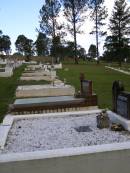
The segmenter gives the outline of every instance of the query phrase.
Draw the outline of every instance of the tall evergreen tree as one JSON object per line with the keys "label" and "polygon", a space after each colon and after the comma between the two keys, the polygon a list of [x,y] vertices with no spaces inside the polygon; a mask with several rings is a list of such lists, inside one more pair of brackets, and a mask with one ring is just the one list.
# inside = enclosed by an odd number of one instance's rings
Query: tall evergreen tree
{"label": "tall evergreen tree", "polygon": [[95,24],[94,29],[90,34],[96,34],[96,57],[99,63],[99,35],[100,37],[105,35],[107,33],[103,31],[102,28],[105,24],[105,19],[106,19],[108,15],[107,10],[104,4],[104,0],[89,0],[89,7],[90,7],[92,11],[91,12],[91,13],[90,17],[92,21],[93,20]]}
{"label": "tall evergreen tree", "polygon": [[63,0],[64,10],[64,15],[66,18],[68,22],[67,27],[67,28],[70,33],[74,38],[74,49],[75,49],[74,51],[75,63],[78,63],[77,54],[77,33],[80,33],[80,29],[81,25],[84,21],[85,20],[85,16],[83,16],[83,14],[86,10],[86,4],[87,0]]}
{"label": "tall evergreen tree", "polygon": [[58,24],[56,19],[57,19],[61,6],[60,2],[58,1],[60,0],[45,0],[45,3],[40,10],[40,29],[41,31],[49,36],[52,36],[52,38],[56,36],[56,32],[58,28]]}
{"label": "tall evergreen tree", "polygon": [[[126,1],[124,0],[116,0],[114,6],[114,7],[110,21],[109,28],[111,32],[111,35],[107,37],[106,41],[105,46],[108,52],[110,52],[111,53],[114,49],[114,51],[115,56],[118,60],[120,66],[122,61],[125,57],[124,56],[124,51],[126,54],[126,49],[129,49],[129,47],[128,45],[130,41],[129,37],[130,35],[130,7],[128,7]],[[127,51],[128,53],[130,52],[128,51]]]}
{"label": "tall evergreen tree", "polygon": [[91,44],[88,50],[88,54],[91,59],[97,58],[96,57],[96,45]]}
{"label": "tall evergreen tree", "polygon": [[10,37],[7,35],[3,35],[2,31],[0,29],[0,52],[2,52],[3,54],[3,52],[7,55],[9,55],[11,50],[11,44]]}
{"label": "tall evergreen tree", "polygon": [[46,34],[44,34],[41,32],[39,32],[38,35],[37,39],[34,44],[36,49],[36,52],[38,56],[44,56],[48,54],[48,37],[47,39]]}

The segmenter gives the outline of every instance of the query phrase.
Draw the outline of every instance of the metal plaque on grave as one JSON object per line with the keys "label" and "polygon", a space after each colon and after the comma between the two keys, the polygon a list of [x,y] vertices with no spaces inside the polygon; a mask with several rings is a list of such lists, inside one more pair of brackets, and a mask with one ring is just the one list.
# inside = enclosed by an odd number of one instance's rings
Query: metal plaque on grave
{"label": "metal plaque on grave", "polygon": [[127,119],[130,119],[130,93],[123,92],[118,96],[117,101],[117,113],[123,117]]}

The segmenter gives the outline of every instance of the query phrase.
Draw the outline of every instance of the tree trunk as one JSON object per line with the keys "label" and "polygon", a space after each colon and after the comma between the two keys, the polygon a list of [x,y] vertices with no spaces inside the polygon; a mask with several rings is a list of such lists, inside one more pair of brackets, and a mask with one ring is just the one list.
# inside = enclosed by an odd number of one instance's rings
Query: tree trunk
{"label": "tree trunk", "polygon": [[77,51],[77,40],[76,31],[76,27],[75,14],[75,7],[74,0],[73,1],[73,5],[72,3],[73,7],[73,23],[74,37],[74,50],[75,48],[74,54],[75,60],[75,64],[78,64]]}
{"label": "tree trunk", "polygon": [[120,18],[119,20],[119,47],[118,45],[119,48],[118,53],[119,57],[118,55],[119,61],[119,65],[121,68],[122,63],[121,65],[121,58],[122,60],[121,54],[122,56],[121,49],[121,33],[120,22]]}
{"label": "tree trunk", "polygon": [[98,15],[97,17],[98,13],[98,8],[97,3],[95,8],[96,12],[96,52],[97,64],[99,64],[99,53],[98,40]]}
{"label": "tree trunk", "polygon": [[[54,19],[54,9],[53,8],[54,8],[54,5],[53,2],[51,1],[52,4],[52,28],[53,28],[53,31],[52,31],[52,41],[55,38],[55,19]],[[54,59],[53,59],[53,55],[52,55],[52,65],[53,65],[55,60],[56,60],[56,58],[54,54]],[[55,52],[55,45],[53,44],[53,41],[52,43],[54,48],[54,52]],[[55,60],[54,60],[55,59]]]}

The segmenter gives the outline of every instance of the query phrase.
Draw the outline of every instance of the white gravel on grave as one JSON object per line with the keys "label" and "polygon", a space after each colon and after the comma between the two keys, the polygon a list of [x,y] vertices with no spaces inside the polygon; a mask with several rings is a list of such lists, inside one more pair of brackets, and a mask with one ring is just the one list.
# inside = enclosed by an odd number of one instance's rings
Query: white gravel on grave
{"label": "white gravel on grave", "polygon": [[[96,115],[88,115],[84,116],[80,116],[58,117],[47,117],[28,119],[24,119],[15,121],[10,131],[8,136],[7,143],[3,152],[1,153],[23,152],[27,152],[43,150],[49,150],[65,148],[76,147],[85,146],[89,146],[101,144],[106,144],[110,143],[123,142],[130,141],[130,133],[124,131],[122,132],[116,132],[112,131],[109,129],[98,129],[96,126]],[[89,126],[92,131],[90,132],[78,132],[74,129],[80,126]]]}

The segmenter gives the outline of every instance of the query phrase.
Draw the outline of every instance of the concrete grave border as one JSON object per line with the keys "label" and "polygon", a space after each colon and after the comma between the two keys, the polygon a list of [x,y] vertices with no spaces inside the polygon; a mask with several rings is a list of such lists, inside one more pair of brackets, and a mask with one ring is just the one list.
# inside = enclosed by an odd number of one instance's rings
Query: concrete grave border
{"label": "concrete grave border", "polygon": [[4,149],[4,147],[6,143],[7,138],[9,131],[11,128],[14,121],[15,120],[24,119],[28,118],[27,119],[35,118],[46,117],[60,117],[58,116],[63,117],[77,115],[77,114],[81,116],[82,115],[88,114],[86,115],[93,114],[97,114],[101,112],[101,110],[99,109],[95,110],[83,111],[67,112],[52,113],[40,114],[30,114],[22,115],[18,115],[12,116],[14,115],[8,115],[4,118],[3,122],[0,126],[0,148],[3,149]]}
{"label": "concrete grave border", "polygon": [[[106,173],[112,172],[110,173],[129,173],[130,167],[129,160],[130,162],[130,142],[125,142],[121,143],[106,144],[93,146],[81,147],[67,148],[52,150],[40,151],[30,152],[18,153],[0,154],[0,173],[10,173],[11,170],[14,173],[18,173],[16,172],[23,173],[41,173],[45,172],[52,173],[62,173],[60,172],[69,173],[73,172],[78,173],[80,172],[85,173],[87,172]],[[87,114],[100,113],[102,110],[94,110],[90,111],[83,111],[55,113],[43,114],[13,116],[9,115],[4,118],[3,124],[11,125],[15,119],[31,118],[35,117],[54,116],[62,116],[62,117],[71,115],[72,116],[76,114],[84,115]],[[110,115],[111,111],[108,111],[108,115]]]}

